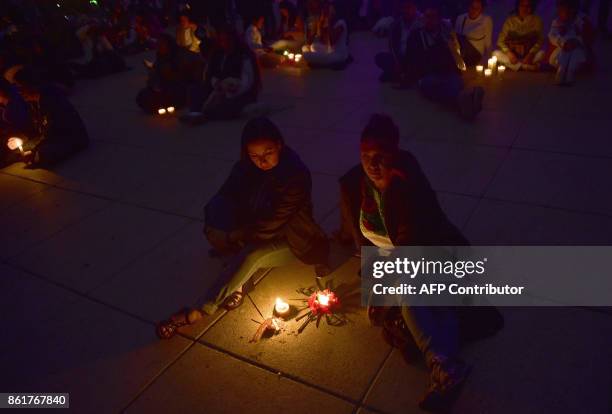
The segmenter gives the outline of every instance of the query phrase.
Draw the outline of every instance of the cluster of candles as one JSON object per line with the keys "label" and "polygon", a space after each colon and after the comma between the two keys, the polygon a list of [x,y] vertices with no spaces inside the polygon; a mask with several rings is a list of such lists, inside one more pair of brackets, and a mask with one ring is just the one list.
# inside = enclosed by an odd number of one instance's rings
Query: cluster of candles
{"label": "cluster of candles", "polygon": [[491,77],[495,71],[501,76],[505,73],[506,67],[502,65],[498,65],[498,60],[496,56],[494,56],[489,59],[488,60],[486,69],[483,65],[477,65],[476,68],[477,73],[480,75],[484,74],[485,77]]}
{"label": "cluster of candles", "polygon": [[283,55],[291,61],[295,61],[293,62],[298,63],[302,60],[302,54],[297,54],[291,53],[288,51],[284,51]]}
{"label": "cluster of candles", "polygon": [[175,112],[175,108],[173,106],[169,106],[171,107],[163,108],[158,109],[158,114],[160,115],[171,114]]}

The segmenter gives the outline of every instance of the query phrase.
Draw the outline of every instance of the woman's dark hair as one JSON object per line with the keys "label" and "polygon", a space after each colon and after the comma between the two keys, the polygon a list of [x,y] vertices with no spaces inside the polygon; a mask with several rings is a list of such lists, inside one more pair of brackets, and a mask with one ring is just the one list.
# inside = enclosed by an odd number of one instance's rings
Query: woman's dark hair
{"label": "woman's dark hair", "polygon": [[[518,14],[518,11],[520,3],[523,0],[516,0],[514,9],[512,12],[512,14]],[[529,0],[530,5],[532,10],[532,13],[535,13],[536,5],[536,1],[534,0]]]}
{"label": "woman's dark hair", "polygon": [[284,145],[284,139],[278,127],[267,117],[257,117],[248,121],[243,130],[241,140],[241,160],[249,160],[247,148],[249,144],[262,139],[270,140],[278,144]]}
{"label": "woman's dark hair", "polygon": [[400,136],[399,129],[391,117],[384,114],[373,114],[367,124],[362,133],[360,142],[363,143],[365,142],[372,143],[388,151],[396,151],[399,147],[399,140]]}
{"label": "woman's dark hair", "polygon": [[566,7],[575,13],[576,11],[577,13],[580,8],[580,1],[578,0],[558,0],[557,3],[557,7],[562,6]]}

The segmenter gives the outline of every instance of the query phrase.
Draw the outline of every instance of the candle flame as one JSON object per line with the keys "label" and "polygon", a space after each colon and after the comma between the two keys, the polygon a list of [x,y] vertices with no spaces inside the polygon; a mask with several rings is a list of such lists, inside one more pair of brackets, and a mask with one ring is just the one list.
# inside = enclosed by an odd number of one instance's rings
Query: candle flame
{"label": "candle flame", "polygon": [[163,115],[166,113],[166,109],[162,108],[161,108],[159,109],[158,110],[158,114]]}
{"label": "candle flame", "polygon": [[328,306],[329,304],[329,296],[325,294],[321,294],[317,295],[317,300],[321,306]]}
{"label": "candle flame", "polygon": [[173,113],[175,111],[175,107],[171,106],[169,107],[165,110],[169,113]]}

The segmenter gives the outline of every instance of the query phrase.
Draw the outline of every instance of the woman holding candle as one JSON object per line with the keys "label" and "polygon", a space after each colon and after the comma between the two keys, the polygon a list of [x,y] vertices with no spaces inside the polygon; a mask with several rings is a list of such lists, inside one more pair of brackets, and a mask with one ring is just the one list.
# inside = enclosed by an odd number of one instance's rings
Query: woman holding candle
{"label": "woman holding candle", "polygon": [[45,168],[64,160],[87,147],[89,142],[87,130],[79,114],[65,96],[55,88],[43,85],[32,70],[25,68],[16,73],[15,79],[21,95],[31,106],[31,112],[33,127],[32,135],[23,140],[23,153],[16,140],[9,140],[8,147],[12,150],[20,150],[24,161],[34,167]]}
{"label": "woman holding candle", "polygon": [[[280,130],[268,118],[256,118],[246,124],[242,137],[241,160],[236,163],[226,181],[218,192],[205,207],[205,234],[213,248],[212,253],[217,256],[228,256],[229,264],[223,271],[218,280],[223,285],[210,292],[200,312],[213,315],[220,306],[230,310],[242,305],[244,294],[243,287],[248,284],[252,276],[261,268],[279,267],[297,260],[314,265],[317,276],[325,276],[327,272],[328,243],[325,234],[312,218],[311,177],[308,169],[293,150],[285,145]],[[175,332],[176,328],[194,321],[199,311],[180,312],[158,326],[158,335],[163,338],[170,338]]]}
{"label": "woman holding candle", "polygon": [[514,13],[506,19],[499,35],[497,44],[498,48],[493,54],[501,64],[515,71],[523,70],[530,71],[537,71],[540,63],[544,57],[544,53],[542,49],[544,40],[543,25],[541,18],[534,13],[534,4],[533,0],[517,0],[516,8]]}
{"label": "woman holding candle", "polygon": [[485,0],[471,0],[469,7],[468,12],[459,16],[455,23],[455,29],[461,49],[461,54],[467,66],[472,67],[482,62],[484,57],[489,55],[492,50],[492,42],[493,22],[490,16],[483,13],[485,4]]}
{"label": "woman holding candle", "polygon": [[579,12],[579,2],[575,0],[559,0],[557,7],[557,18],[553,21],[551,29],[548,36],[552,49],[549,60],[550,64],[557,69],[555,80],[558,85],[570,85],[574,82],[576,73],[590,61],[592,61],[592,46],[594,39],[594,30],[590,21],[587,16]]}
{"label": "woman holding candle", "polygon": [[[340,179],[342,226],[338,234],[340,240],[352,241],[359,252],[362,246],[377,246],[382,256],[392,255],[396,246],[458,246],[469,244],[456,226],[451,223],[444,213],[430,184],[414,156],[410,152],[399,149],[399,130],[391,118],[385,115],[374,114],[362,133],[360,146],[361,163],[350,170]],[[407,327],[409,337],[424,357],[431,374],[430,386],[418,405],[424,410],[438,410],[450,404],[469,373],[468,367],[459,357],[459,315],[456,308],[413,306],[402,304],[400,322]],[[374,315],[382,309],[370,308],[369,315],[374,319],[390,317],[390,311],[381,317]]]}

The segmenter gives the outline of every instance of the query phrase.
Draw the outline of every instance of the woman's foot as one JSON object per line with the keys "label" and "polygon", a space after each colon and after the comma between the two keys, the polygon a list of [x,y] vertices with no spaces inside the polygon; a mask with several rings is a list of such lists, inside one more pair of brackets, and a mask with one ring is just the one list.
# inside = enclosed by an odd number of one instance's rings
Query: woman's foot
{"label": "woman's foot", "polygon": [[156,332],[160,339],[168,339],[172,338],[180,327],[194,323],[202,317],[200,310],[185,308],[174,314],[168,320],[157,323]]}
{"label": "woman's foot", "polygon": [[461,360],[439,357],[434,357],[430,363],[431,374],[430,379],[430,385],[419,403],[419,406],[423,411],[436,412],[447,410],[457,398],[471,370],[469,366]]}
{"label": "woman's foot", "polygon": [[244,293],[242,292],[234,292],[226,298],[223,304],[223,307],[229,311],[236,309],[241,306],[244,301]]}

